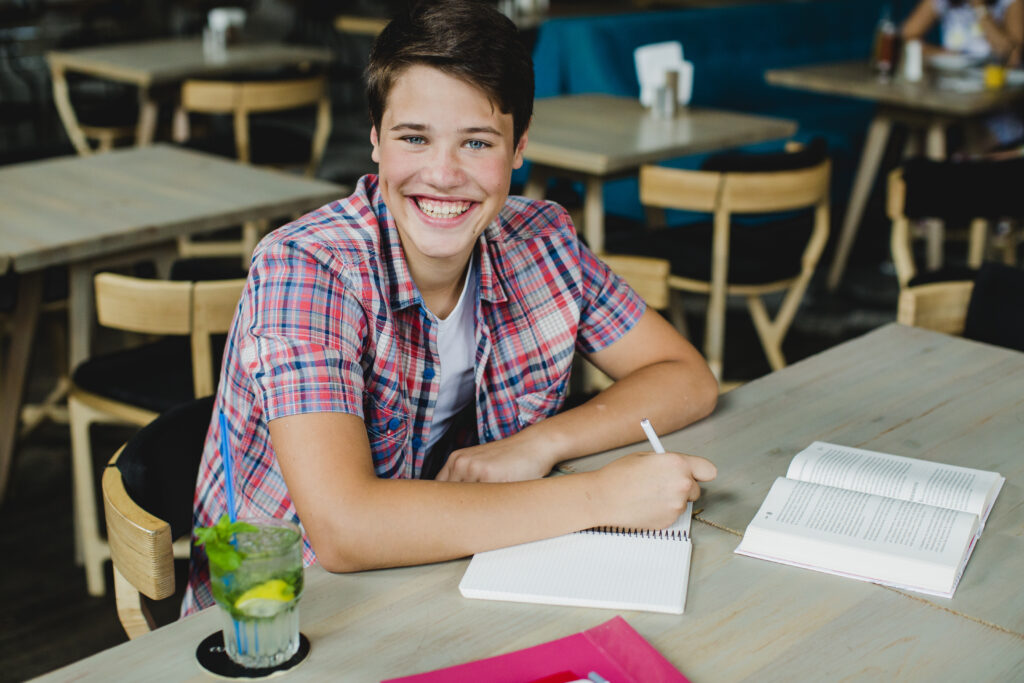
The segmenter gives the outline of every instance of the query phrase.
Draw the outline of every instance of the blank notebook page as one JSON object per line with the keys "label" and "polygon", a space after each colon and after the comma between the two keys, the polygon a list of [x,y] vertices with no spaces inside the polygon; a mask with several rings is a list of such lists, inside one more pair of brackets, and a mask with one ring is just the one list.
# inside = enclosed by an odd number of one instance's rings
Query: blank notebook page
{"label": "blank notebook page", "polygon": [[692,544],[681,532],[689,526],[685,513],[676,524],[663,531],[620,532],[590,530],[476,554],[473,558],[460,584],[460,591],[464,597],[563,605],[653,611],[681,614],[684,610]]}

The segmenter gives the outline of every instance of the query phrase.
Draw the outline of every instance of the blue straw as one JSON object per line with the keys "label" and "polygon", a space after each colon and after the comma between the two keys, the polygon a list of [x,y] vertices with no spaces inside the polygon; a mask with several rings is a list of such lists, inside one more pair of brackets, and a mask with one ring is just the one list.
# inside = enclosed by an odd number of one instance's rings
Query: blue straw
{"label": "blue straw", "polygon": [[234,523],[237,519],[235,503],[234,486],[233,458],[228,439],[228,427],[226,418],[223,411],[219,411],[220,439],[220,447],[226,482],[226,489],[228,512],[230,521]]}

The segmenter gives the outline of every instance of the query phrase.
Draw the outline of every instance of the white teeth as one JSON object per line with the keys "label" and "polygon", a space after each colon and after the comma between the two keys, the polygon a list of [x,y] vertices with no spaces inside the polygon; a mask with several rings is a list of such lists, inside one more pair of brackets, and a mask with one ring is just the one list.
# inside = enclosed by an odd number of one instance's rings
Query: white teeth
{"label": "white teeth", "polygon": [[419,208],[428,215],[435,218],[449,218],[460,215],[468,210],[470,206],[470,202],[462,201],[444,201],[422,198],[418,198],[416,201]]}

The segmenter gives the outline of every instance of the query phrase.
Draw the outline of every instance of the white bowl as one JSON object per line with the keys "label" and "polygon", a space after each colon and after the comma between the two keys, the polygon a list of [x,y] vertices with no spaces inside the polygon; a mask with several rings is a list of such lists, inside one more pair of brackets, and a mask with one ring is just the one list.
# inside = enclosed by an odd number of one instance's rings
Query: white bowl
{"label": "white bowl", "polygon": [[945,71],[953,71],[965,69],[978,63],[977,59],[964,54],[952,53],[937,53],[927,57],[927,63],[933,68]]}

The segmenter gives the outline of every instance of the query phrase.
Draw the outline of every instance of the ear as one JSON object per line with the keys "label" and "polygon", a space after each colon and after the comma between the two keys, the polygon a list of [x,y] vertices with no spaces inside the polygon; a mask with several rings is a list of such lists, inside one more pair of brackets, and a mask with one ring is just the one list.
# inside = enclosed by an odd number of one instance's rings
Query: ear
{"label": "ear", "polygon": [[379,140],[376,126],[371,126],[370,139],[373,149],[371,155],[372,160],[376,163],[380,163],[379,144]]}
{"label": "ear", "polygon": [[523,154],[528,142],[528,128],[523,133],[516,146],[512,167],[513,169],[517,169],[521,168],[524,162]]}

